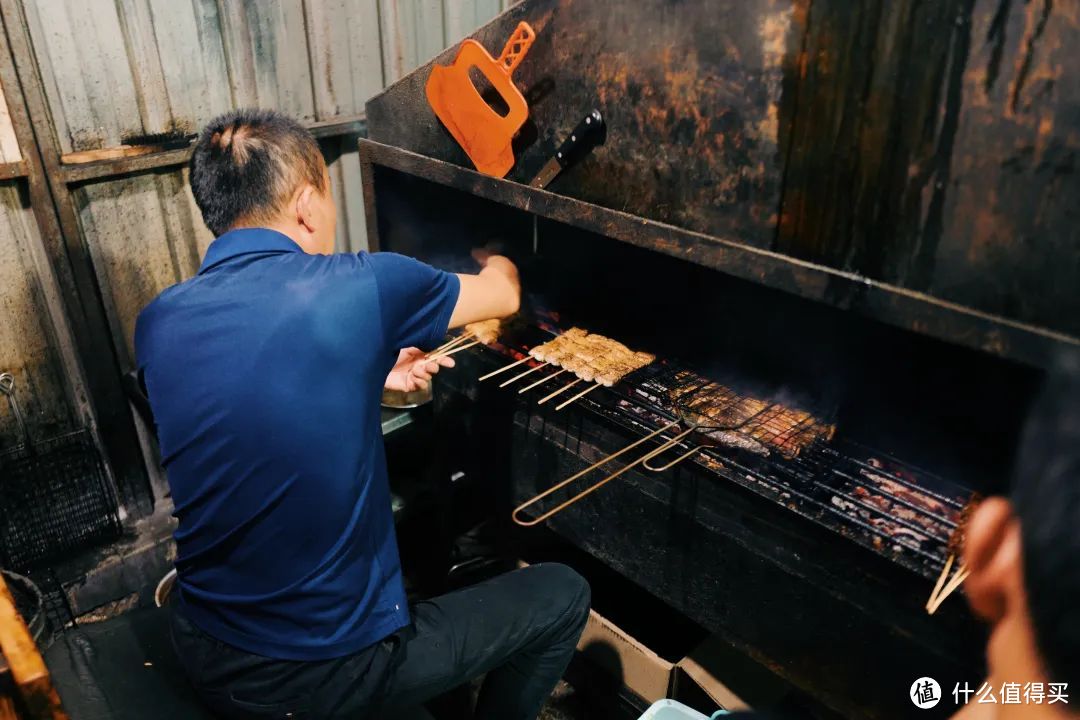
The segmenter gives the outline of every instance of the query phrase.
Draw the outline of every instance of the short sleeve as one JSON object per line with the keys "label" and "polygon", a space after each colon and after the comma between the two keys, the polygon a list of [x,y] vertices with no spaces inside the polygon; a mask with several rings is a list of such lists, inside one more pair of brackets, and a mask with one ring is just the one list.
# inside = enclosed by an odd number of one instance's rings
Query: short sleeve
{"label": "short sleeve", "polygon": [[368,256],[375,277],[384,332],[388,343],[395,349],[415,346],[425,350],[438,346],[445,335],[460,292],[460,282],[456,275],[438,269],[414,259],[392,253],[373,253]]}

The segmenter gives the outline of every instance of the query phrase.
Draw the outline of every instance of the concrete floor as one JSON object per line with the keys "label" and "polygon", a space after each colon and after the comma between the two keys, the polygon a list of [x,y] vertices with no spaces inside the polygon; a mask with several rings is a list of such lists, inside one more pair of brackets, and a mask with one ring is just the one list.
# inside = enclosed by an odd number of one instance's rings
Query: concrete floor
{"label": "concrete floor", "polygon": [[579,699],[575,694],[574,689],[564,681],[560,681],[554,690],[548,703],[538,716],[538,720],[584,720],[585,716]]}

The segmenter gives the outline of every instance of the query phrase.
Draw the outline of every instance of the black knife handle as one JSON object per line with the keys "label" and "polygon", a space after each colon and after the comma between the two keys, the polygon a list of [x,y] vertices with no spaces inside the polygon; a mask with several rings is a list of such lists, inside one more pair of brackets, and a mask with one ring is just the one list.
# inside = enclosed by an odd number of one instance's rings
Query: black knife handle
{"label": "black knife handle", "polygon": [[595,142],[599,139],[604,126],[604,119],[599,110],[593,109],[576,127],[556,151],[555,158],[559,165],[564,168],[580,153],[588,151]]}

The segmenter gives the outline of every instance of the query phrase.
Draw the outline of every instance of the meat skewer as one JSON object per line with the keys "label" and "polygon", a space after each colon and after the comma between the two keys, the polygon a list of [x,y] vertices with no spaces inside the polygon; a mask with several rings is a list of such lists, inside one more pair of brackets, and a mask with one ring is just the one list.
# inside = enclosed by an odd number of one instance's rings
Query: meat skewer
{"label": "meat skewer", "polygon": [[498,387],[504,387],[514,382],[519,379],[539,370],[547,366],[545,364],[541,364],[528,369],[520,373],[501,383]]}
{"label": "meat skewer", "polygon": [[496,341],[500,334],[502,321],[497,318],[466,324],[465,331],[486,345],[490,345]]}
{"label": "meat skewer", "polygon": [[947,547],[949,554],[948,558],[926,605],[927,613],[933,615],[947,597],[958,589],[969,574],[969,570],[963,562],[948,583],[945,582],[954,563],[955,558],[962,555],[967,526],[977,506],[982,500],[982,495],[974,492],[961,511],[956,528],[950,536]]}
{"label": "meat skewer", "polygon": [[519,360],[502,367],[483,376],[478,379],[478,382],[481,382],[509,370],[530,360],[530,356],[525,356]]}
{"label": "meat skewer", "polygon": [[570,383],[555,391],[538,401],[537,405],[543,404],[574,386],[582,381],[579,377]]}
{"label": "meat skewer", "polygon": [[439,354],[435,354],[428,356],[427,360],[437,360],[454,354],[474,346],[480,344],[480,340],[475,340],[464,345],[459,346],[451,350],[443,352]]}
{"label": "meat skewer", "polygon": [[631,372],[652,362],[656,357],[646,353],[633,351],[617,341],[573,327],[552,340],[530,349],[530,354],[533,358],[568,370],[586,382],[595,382],[610,387]]}
{"label": "meat skewer", "polygon": [[571,398],[556,406],[556,412],[571,404],[585,395],[602,386],[598,383],[595,383],[588,388],[580,392]]}
{"label": "meat skewer", "polygon": [[518,389],[518,394],[522,394],[531,389],[545,383],[550,380],[567,371],[564,369],[560,369],[556,373],[544,377],[519,390]]}
{"label": "meat skewer", "polygon": [[472,337],[471,333],[465,332],[440,346],[434,350],[430,351],[427,355],[429,357],[437,355],[447,350],[464,342]]}

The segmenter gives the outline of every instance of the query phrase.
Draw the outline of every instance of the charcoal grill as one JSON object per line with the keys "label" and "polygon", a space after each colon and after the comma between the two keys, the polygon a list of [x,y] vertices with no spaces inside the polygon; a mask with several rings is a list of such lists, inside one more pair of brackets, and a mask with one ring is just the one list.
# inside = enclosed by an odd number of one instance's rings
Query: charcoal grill
{"label": "charcoal grill", "polygon": [[[1027,126],[978,79],[1027,62],[976,50],[994,22],[1014,23],[1009,38],[1026,33],[1022,11],[999,19],[995,5],[900,3],[904,23],[876,21],[886,6],[822,0],[524,0],[474,34],[483,45],[494,46],[524,19],[536,30],[537,39],[515,79],[526,93],[538,89],[506,179],[479,175],[427,106],[422,89],[433,64],[419,67],[367,103],[369,138],[359,145],[372,247],[410,254],[451,270],[465,270],[476,239],[499,238],[522,270],[527,326],[488,348],[469,348],[439,385],[468,476],[490,478],[493,512],[508,522],[513,508],[632,443],[646,455],[671,442],[653,461],[632,468],[543,523],[844,717],[907,718],[908,688],[917,677],[933,676],[946,686],[983,677],[983,631],[958,597],[928,617],[924,603],[944,565],[963,510],[972,493],[1003,490],[1027,406],[1057,353],[1080,346],[1080,296],[1074,283],[1056,279],[1080,254],[1063,183],[1080,193],[1080,175],[1055,173],[1078,128],[1057,94],[1033,98],[1024,111],[1055,119]],[[560,412],[535,398],[550,390],[537,370],[519,394],[476,380],[571,325],[590,329],[660,358],[611,388],[598,388]],[[766,405],[735,432],[758,437],[769,455],[717,444],[677,423],[679,384],[706,380]],[[527,184],[553,154],[563,128],[594,106],[606,116],[607,141],[541,191]],[[837,428],[832,438],[798,422],[769,437],[770,418],[797,408]],[[1065,47],[1076,22],[1054,8],[1045,27]],[[1063,238],[1036,245],[984,237],[990,227],[1024,228],[1016,237]],[[1014,202],[1017,172],[1054,192]],[[1015,155],[1035,125],[1049,133],[1031,158]],[[454,47],[431,63],[447,64]]]}

